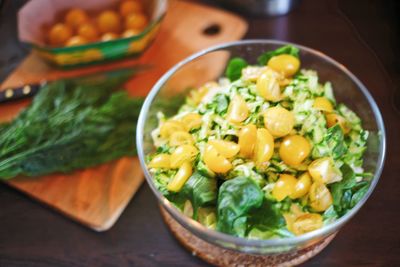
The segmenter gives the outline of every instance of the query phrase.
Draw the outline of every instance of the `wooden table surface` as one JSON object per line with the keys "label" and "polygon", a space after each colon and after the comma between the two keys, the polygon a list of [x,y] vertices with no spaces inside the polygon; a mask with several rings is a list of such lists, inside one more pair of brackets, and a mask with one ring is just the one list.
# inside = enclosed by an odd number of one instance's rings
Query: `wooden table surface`
{"label": "wooden table surface", "polygon": [[[246,38],[265,38],[285,40],[305,45],[320,50],[347,66],[369,89],[382,111],[387,131],[388,152],[385,167],[380,181],[372,196],[358,214],[343,228],[335,239],[324,251],[303,266],[400,266],[400,177],[400,116],[398,112],[400,108],[400,52],[398,14],[399,5],[397,1],[361,0],[303,0],[299,8],[286,16],[272,18],[245,16],[249,23],[249,31]],[[161,266],[208,266],[182,248],[170,234],[162,222],[155,198],[147,185],[143,185],[112,230],[102,233],[97,233],[76,224],[53,211],[31,200],[3,184],[0,185],[0,266]],[[17,43],[15,36],[15,10],[26,0],[1,0],[0,29],[0,80],[4,78],[26,53],[26,47]],[[201,2],[213,4],[211,0]]]}

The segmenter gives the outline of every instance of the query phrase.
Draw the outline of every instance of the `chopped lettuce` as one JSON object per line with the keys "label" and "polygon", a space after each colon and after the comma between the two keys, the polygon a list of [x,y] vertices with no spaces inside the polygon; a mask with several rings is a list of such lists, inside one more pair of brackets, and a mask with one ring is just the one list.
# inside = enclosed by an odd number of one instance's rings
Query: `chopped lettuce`
{"label": "chopped lettuce", "polygon": [[[319,216],[324,225],[330,223],[341,217],[358,203],[368,190],[372,175],[363,171],[363,153],[365,152],[369,133],[363,129],[361,119],[349,107],[337,102],[330,82],[320,83],[317,71],[301,69],[293,77],[281,79],[281,100],[268,102],[260,92],[257,83],[257,77],[270,68],[266,65],[272,57],[283,54],[287,54],[298,57],[299,50],[292,46],[285,46],[274,51],[266,52],[258,58],[260,66],[248,66],[247,62],[240,58],[234,58],[227,64],[226,77],[214,82],[207,83],[197,95],[198,99],[192,99],[188,96],[187,101],[173,117],[158,113],[159,127],[151,133],[156,149],[155,155],[160,154],[172,155],[176,149],[167,139],[160,136],[161,125],[168,120],[178,121],[191,112],[201,116],[198,127],[187,130],[190,135],[190,142],[199,153],[192,162],[192,172],[178,192],[169,192],[167,186],[177,173],[178,169],[150,168],[155,184],[159,191],[185,214],[200,222],[205,226],[228,234],[255,239],[268,239],[294,236],[293,222],[303,214]],[[254,154],[250,156],[239,153],[225,157],[231,165],[230,169],[224,173],[213,172],[206,162],[204,155],[210,140],[228,141],[238,145],[241,129],[248,124],[253,124],[258,128],[266,128],[264,112],[274,106],[282,107],[292,112],[294,119],[294,125],[289,135],[300,135],[308,141],[311,151],[299,165],[291,166],[281,158],[280,149],[285,137],[274,136],[272,157],[264,164],[257,164]],[[309,170],[310,164],[325,157],[329,164],[323,164],[314,170],[322,175],[310,178],[310,185],[322,181],[331,195],[332,204],[319,211],[312,207],[310,189],[305,195],[292,199],[290,194],[278,202],[273,191],[283,173],[294,176],[297,182],[301,176]],[[243,121],[237,122],[227,119],[235,96],[240,96],[245,103],[248,113]],[[321,110],[316,103],[316,97],[324,97],[334,106],[332,111]],[[344,119],[345,124],[343,128],[338,124],[334,125],[326,118],[330,112]],[[149,163],[154,155],[147,158]],[[292,207],[299,207],[297,211]]]}

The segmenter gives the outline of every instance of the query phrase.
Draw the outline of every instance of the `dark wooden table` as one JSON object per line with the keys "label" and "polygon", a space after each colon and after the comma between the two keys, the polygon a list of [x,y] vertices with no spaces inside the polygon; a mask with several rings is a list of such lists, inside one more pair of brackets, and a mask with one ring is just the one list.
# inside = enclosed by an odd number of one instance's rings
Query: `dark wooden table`
{"label": "dark wooden table", "polygon": [[[399,8],[397,1],[331,0],[304,0],[298,9],[286,16],[275,18],[245,16],[249,22],[250,27],[246,38],[268,38],[285,40],[305,45],[322,51],[347,66],[370,90],[382,111],[387,129],[388,147],[386,165],[380,181],[375,191],[364,207],[341,231],[331,244],[321,253],[304,265],[307,266],[400,266],[400,177],[400,117],[398,112],[400,83],[399,25],[397,19]],[[96,233],[73,222],[0,183],[0,266],[179,266],[206,266],[206,264],[194,257],[180,246],[170,234],[161,220],[156,201],[147,185],[143,186],[127,208],[117,223],[110,231],[103,233]],[[16,41],[15,32],[15,11],[25,0],[9,0],[2,4],[0,20],[0,79],[2,79],[14,68],[27,52],[27,48]],[[203,1],[210,5],[214,1]]]}

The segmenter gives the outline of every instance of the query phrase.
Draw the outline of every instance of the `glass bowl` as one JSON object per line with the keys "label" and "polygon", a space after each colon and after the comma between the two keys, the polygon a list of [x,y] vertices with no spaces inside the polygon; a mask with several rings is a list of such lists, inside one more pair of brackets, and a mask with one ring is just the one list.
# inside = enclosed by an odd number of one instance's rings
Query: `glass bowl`
{"label": "glass bowl", "polygon": [[368,140],[368,147],[364,155],[364,169],[374,175],[369,190],[354,208],[336,221],[319,229],[297,237],[263,240],[255,240],[236,237],[208,229],[199,223],[184,215],[157,190],[151,174],[148,170],[145,160],[147,156],[155,151],[150,132],[157,127],[157,112],[162,111],[168,116],[175,114],[179,106],[183,103],[188,88],[195,88],[207,82],[223,76],[226,65],[230,58],[237,57],[242,57],[251,64],[256,64],[258,56],[264,52],[272,50],[290,43],[268,40],[247,40],[219,45],[199,52],[189,57],[177,64],[164,75],[154,86],[145,101],[140,114],[137,129],[137,147],[141,165],[148,183],[161,205],[173,218],[193,235],[209,243],[225,248],[243,252],[267,255],[285,253],[306,248],[335,233],[356,214],[372,193],[378,181],[382,171],[385,155],[385,131],[383,121],[379,110],[374,100],[365,86],[345,67],[331,58],[318,51],[296,44],[291,44],[299,48],[302,68],[317,70],[321,82],[331,81],[337,101],[344,103],[359,115],[363,122],[363,128],[371,132]]}

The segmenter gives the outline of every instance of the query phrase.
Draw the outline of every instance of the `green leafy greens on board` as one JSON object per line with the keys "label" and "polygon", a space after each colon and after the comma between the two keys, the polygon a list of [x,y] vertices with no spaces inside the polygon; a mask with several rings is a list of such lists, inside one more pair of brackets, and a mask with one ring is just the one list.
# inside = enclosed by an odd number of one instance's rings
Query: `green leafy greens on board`
{"label": "green leafy greens on board", "polygon": [[[180,190],[169,191],[167,187],[180,168],[150,167],[156,187],[180,210],[207,227],[232,235],[254,239],[265,239],[291,237],[301,232],[308,232],[307,227],[320,223],[319,227],[332,222],[342,216],[357,204],[367,192],[370,184],[371,173],[364,173],[362,156],[366,148],[368,132],[362,128],[360,117],[343,104],[337,104],[330,83],[321,84],[315,71],[305,69],[296,72],[288,84],[281,87],[282,100],[270,101],[262,97],[257,86],[257,79],[247,74],[254,75],[269,68],[265,66],[272,57],[286,54],[299,58],[299,49],[289,45],[262,54],[258,59],[259,66],[248,65],[244,59],[234,57],[228,64],[225,74],[226,78],[222,78],[209,90],[210,94],[196,101],[189,96],[176,115],[168,116],[159,113],[159,127],[153,131],[152,138],[157,149],[155,154],[149,156],[147,160],[150,164],[155,157],[161,154],[170,156],[172,161],[177,147],[172,146],[169,139],[161,137],[160,130],[164,122],[171,121],[178,122],[188,114],[196,114],[202,119],[199,126],[188,130],[190,137],[189,141],[199,152],[192,160],[192,173]],[[274,137],[275,150],[272,156],[264,166],[258,167],[253,157],[245,157],[239,153],[228,159],[233,167],[225,173],[214,172],[205,162],[204,152],[211,140],[221,140],[239,143],[239,132],[246,124],[253,124],[258,128],[265,128],[263,111],[276,106],[283,107],[292,112],[295,121],[292,132],[305,138],[310,144],[311,154],[298,166],[290,166],[282,160],[278,147],[282,145],[283,137]],[[289,195],[279,201],[272,192],[281,174],[289,174],[295,176],[296,182],[307,171],[311,163],[324,158],[329,158],[325,165],[320,166],[322,175],[325,172],[335,179],[324,184],[331,197],[329,206],[319,211],[312,208],[310,191],[301,197],[293,198]],[[240,95],[248,109],[247,118],[239,123],[227,120],[234,97]],[[345,133],[340,124],[328,126],[327,114],[331,114],[343,117],[349,130]],[[322,97],[333,107],[330,113],[313,106],[317,97]],[[318,184],[317,178],[312,177],[310,183]],[[313,220],[306,216],[317,216],[318,220]],[[304,215],[303,221],[293,222]]]}
{"label": "green leafy greens on board", "polygon": [[131,99],[125,91],[114,91],[120,82],[111,79],[98,85],[80,84],[69,81],[63,81],[53,82],[44,86],[34,98],[32,103],[12,121],[0,125],[0,179],[9,179],[18,175],[37,176],[57,172],[67,173],[79,169],[93,166],[125,156],[136,156],[136,149],[134,140],[138,115],[143,99]]}

